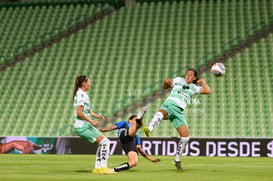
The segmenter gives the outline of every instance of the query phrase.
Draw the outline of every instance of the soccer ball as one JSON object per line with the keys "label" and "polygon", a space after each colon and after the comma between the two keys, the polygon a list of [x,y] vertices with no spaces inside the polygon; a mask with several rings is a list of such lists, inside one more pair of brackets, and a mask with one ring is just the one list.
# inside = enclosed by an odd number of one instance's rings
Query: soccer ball
{"label": "soccer ball", "polygon": [[220,76],[225,74],[226,70],[225,66],[223,65],[225,64],[220,63],[216,63],[212,65],[211,70],[212,74],[216,76]]}

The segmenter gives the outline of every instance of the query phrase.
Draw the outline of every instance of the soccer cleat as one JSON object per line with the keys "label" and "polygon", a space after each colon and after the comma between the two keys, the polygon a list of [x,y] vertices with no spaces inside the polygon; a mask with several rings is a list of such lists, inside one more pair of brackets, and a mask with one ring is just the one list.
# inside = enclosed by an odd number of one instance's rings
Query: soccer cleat
{"label": "soccer cleat", "polygon": [[175,161],[174,159],[173,163],[176,167],[178,171],[182,171],[180,172],[184,171],[182,167],[181,166],[181,162],[179,161]]}
{"label": "soccer cleat", "polygon": [[137,119],[142,119],[143,118],[145,113],[148,109],[147,105],[146,107],[145,105],[137,115]]}
{"label": "soccer cleat", "polygon": [[116,172],[106,167],[102,167],[101,169],[100,167],[100,174],[107,175],[112,175],[116,174]]}
{"label": "soccer cleat", "polygon": [[93,174],[100,174],[100,168],[94,168],[92,171]]}
{"label": "soccer cleat", "polygon": [[147,137],[150,137],[151,135],[151,134],[149,129],[146,125],[143,129],[144,132]]}

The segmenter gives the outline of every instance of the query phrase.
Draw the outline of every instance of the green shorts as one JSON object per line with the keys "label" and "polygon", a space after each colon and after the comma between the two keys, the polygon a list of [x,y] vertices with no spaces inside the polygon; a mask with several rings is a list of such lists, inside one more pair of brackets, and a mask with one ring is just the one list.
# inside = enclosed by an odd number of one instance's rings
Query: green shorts
{"label": "green shorts", "polygon": [[168,112],[168,118],[172,123],[172,125],[176,128],[177,128],[181,126],[188,126],[188,124],[184,116],[184,110],[180,107],[174,102],[170,100],[166,100],[162,105],[160,108]]}
{"label": "green shorts", "polygon": [[96,140],[101,134],[101,132],[96,128],[90,124],[88,123],[84,123],[82,127],[80,128],[74,128],[77,135],[87,140],[92,143],[94,143]]}

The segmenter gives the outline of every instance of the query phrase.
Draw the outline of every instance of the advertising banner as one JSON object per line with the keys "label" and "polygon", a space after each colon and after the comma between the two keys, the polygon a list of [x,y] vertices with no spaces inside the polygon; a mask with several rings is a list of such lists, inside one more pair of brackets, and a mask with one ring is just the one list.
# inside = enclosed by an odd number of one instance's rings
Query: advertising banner
{"label": "advertising banner", "polygon": [[[231,157],[273,157],[273,138],[191,138],[183,154],[185,156],[208,156]],[[16,137],[10,136],[8,137],[0,137],[0,153],[27,154],[29,153],[34,154],[96,154],[97,145],[90,143],[86,140],[78,137]],[[141,146],[145,152],[151,155],[168,155],[172,156],[175,155],[177,146],[179,139],[178,137],[159,137],[147,138],[143,137],[141,140]],[[124,154],[117,137],[110,137],[111,142],[110,147],[110,155],[117,155]]]}

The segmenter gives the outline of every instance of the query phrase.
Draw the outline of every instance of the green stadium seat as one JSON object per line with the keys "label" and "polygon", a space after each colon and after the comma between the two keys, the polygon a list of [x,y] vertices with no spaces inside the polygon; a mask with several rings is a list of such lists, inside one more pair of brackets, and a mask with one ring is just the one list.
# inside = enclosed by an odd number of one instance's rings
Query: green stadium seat
{"label": "green stadium seat", "polygon": [[[58,136],[70,136],[72,131],[57,131],[61,128],[72,123],[73,115],[70,101],[73,88],[74,77],[79,74],[86,74],[94,81],[89,92],[93,105],[94,110],[102,111],[107,117],[112,115],[113,104],[127,97],[131,93],[136,94],[137,102],[161,89],[161,83],[168,75],[178,75],[180,68],[187,66],[196,67],[195,60],[202,57],[212,51],[221,52],[223,45],[238,36],[245,37],[248,28],[268,18],[273,9],[269,1],[257,1],[253,4],[245,0],[231,1],[193,1],[139,3],[128,8],[122,8],[109,16],[67,38],[38,54],[25,60],[19,64],[2,72],[0,78],[1,85],[7,85],[6,90],[0,90],[1,122],[9,127],[0,133],[4,135],[24,135],[47,136],[52,132]],[[267,128],[270,123],[272,109],[272,89],[270,78],[273,74],[272,59],[272,46],[273,38],[271,34],[266,38],[225,63],[228,71],[223,77],[217,79],[207,72],[201,76],[207,80],[213,91],[212,95],[196,97],[202,101],[198,108],[205,113],[186,115],[190,128],[191,136],[252,137],[265,137],[272,136],[272,129]],[[0,65],[13,55],[14,49],[31,41],[39,43],[48,38],[45,33],[50,32],[63,31],[85,17],[99,11],[106,7],[87,5],[61,5],[5,8],[1,8],[0,15],[1,19],[0,27],[5,33],[0,37],[0,41],[6,44],[5,48],[0,47],[0,54],[7,58],[0,58]],[[176,131],[169,121],[164,121],[154,132],[155,136],[177,136]],[[149,103],[151,113],[147,117],[148,121],[160,106],[166,96]],[[14,117],[8,117],[11,112],[14,99],[18,108],[22,105],[22,110],[14,113]],[[127,101],[126,105],[117,105],[114,109],[122,112],[121,108],[132,103]],[[250,91],[256,89],[256,83],[263,87],[255,92]],[[22,129],[13,129],[9,122],[15,122],[15,128],[22,127]],[[233,6],[243,10],[238,13],[233,11]],[[146,89],[159,80],[160,85]],[[260,71],[265,75],[261,80]],[[260,109],[266,103],[267,108]],[[116,136],[115,133],[108,134]]]}

